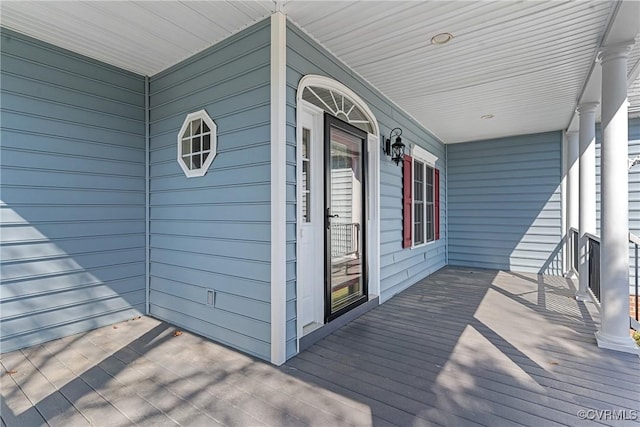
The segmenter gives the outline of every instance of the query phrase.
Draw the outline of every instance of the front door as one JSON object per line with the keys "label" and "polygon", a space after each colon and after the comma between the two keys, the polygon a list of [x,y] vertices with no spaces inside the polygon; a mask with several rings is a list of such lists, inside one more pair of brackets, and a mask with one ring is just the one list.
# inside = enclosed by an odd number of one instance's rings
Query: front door
{"label": "front door", "polygon": [[367,300],[366,225],[366,187],[365,178],[367,133],[335,117],[325,113],[324,140],[325,204],[325,321],[329,321]]}

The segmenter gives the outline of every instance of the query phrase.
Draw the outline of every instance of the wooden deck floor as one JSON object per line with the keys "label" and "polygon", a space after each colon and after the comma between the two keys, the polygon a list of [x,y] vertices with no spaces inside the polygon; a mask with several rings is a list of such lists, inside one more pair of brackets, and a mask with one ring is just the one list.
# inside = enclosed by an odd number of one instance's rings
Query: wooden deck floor
{"label": "wooden deck floor", "polygon": [[551,426],[556,425],[640,425],[640,358],[596,348],[593,333],[599,320],[593,305],[575,302],[571,286],[563,278],[448,267],[435,274],[354,321],[278,368],[188,333],[174,336],[174,326],[146,317],[2,355],[2,374],[0,415],[4,426],[75,425],[124,426],[137,424],[146,426],[285,425],[347,426],[390,425],[496,426],[511,425]]}

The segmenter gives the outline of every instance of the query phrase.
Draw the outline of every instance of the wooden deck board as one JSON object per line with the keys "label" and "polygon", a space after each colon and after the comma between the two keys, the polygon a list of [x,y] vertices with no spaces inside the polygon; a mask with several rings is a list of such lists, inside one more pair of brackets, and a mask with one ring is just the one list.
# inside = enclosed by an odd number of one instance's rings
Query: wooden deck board
{"label": "wooden deck board", "polygon": [[21,381],[20,377],[28,376],[30,371],[27,363],[11,354],[2,357],[2,376],[0,379],[0,415],[4,423],[10,426],[24,426],[26,427],[44,425],[45,423],[44,418],[34,404],[34,402],[29,399],[20,386]]}
{"label": "wooden deck board", "polygon": [[640,419],[584,421],[577,416],[579,410],[623,410],[632,418],[640,406],[640,357],[598,349],[593,335],[600,319],[593,305],[575,301],[573,284],[562,278],[452,267],[441,270],[330,335],[278,368],[188,332],[175,336],[176,327],[146,316],[1,356],[2,368],[19,372],[1,376],[1,427],[45,425],[150,426],[163,425],[367,426],[418,425],[467,426],[640,425]]}
{"label": "wooden deck board", "polygon": [[[506,384],[491,380],[484,379],[474,374],[474,381],[457,379],[454,385],[458,386],[462,385],[469,388],[474,387],[474,391],[466,395],[465,407],[470,407],[480,401],[486,400],[502,404],[505,415],[515,422],[520,422],[528,417],[529,413],[520,411],[523,406],[521,400],[526,400],[537,393],[536,391],[526,390],[521,390],[518,384]],[[371,365],[370,372],[377,372],[381,375],[393,378],[405,384],[411,384],[416,388],[429,390],[436,379],[438,369],[432,369],[430,373],[428,367],[409,369],[406,364],[401,372],[396,367],[388,368],[388,364],[385,359],[379,359],[375,365]],[[542,410],[534,415],[550,421],[559,419],[563,414],[556,412],[554,417],[555,406],[553,401],[545,402]],[[370,360],[375,359],[368,355],[365,359]],[[325,358],[332,353],[324,352]],[[367,369],[367,365],[363,364],[361,369]],[[422,403],[429,403],[423,400]]]}
{"label": "wooden deck board", "polygon": [[[581,383],[593,387],[604,384],[614,384],[615,391],[622,395],[626,394],[626,391],[635,391],[638,380],[636,373],[627,373],[628,370],[617,371],[613,368],[605,366],[595,366],[598,362],[593,359],[593,365],[576,362],[571,356],[556,350],[549,351],[548,356],[542,366],[534,362],[525,355],[507,345],[499,343],[493,345],[511,359],[518,362],[518,367],[528,371],[538,369],[537,374],[545,376],[546,369],[554,368],[547,374],[555,376],[559,374],[567,375],[568,379],[573,376]],[[450,350],[446,346],[450,339],[446,335],[446,331],[431,332],[429,343],[422,342],[423,336],[419,333],[412,333],[409,326],[396,324],[391,326],[379,326],[378,337],[367,337],[367,341],[380,341],[385,344],[391,344],[401,351],[414,351],[437,355],[445,359],[449,358]],[[457,352],[472,354],[476,354],[474,349],[461,349]],[[359,325],[355,324],[348,326],[358,329]],[[366,326],[357,332],[366,331]],[[353,336],[354,340],[359,338]]]}
{"label": "wooden deck board", "polygon": [[[340,387],[352,385],[352,376],[401,396],[412,395],[426,407],[465,416],[470,408],[476,407],[498,418],[474,418],[477,424],[499,424],[514,422],[524,425],[583,425],[591,423],[577,417],[580,409],[626,410],[628,416],[635,417],[640,406],[640,359],[636,356],[617,353],[596,348],[594,334],[600,317],[593,304],[574,301],[572,284],[561,278],[449,267],[420,282],[331,335],[291,361],[299,371],[316,372],[318,363],[339,375],[329,375],[328,379]],[[419,411],[386,399],[386,403],[417,416]],[[599,424],[620,425],[618,420],[600,420]],[[625,420],[623,424],[638,425],[638,420]],[[410,388],[398,388],[399,382]],[[412,387],[420,390],[421,394],[411,391]]]}

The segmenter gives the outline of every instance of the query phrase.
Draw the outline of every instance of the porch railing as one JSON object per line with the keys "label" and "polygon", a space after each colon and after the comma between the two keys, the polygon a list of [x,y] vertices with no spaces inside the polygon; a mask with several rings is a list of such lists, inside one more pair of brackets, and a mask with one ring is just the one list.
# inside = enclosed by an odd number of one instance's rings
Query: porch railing
{"label": "porch railing", "polygon": [[601,301],[600,278],[600,237],[587,233],[585,233],[587,240],[588,265],[589,275],[588,287],[592,292],[598,303]]}
{"label": "porch railing", "polygon": [[[589,279],[588,287],[599,304],[601,300],[600,277],[600,237],[586,233],[587,241],[587,248]],[[631,268],[633,269],[633,281],[634,291],[630,298],[634,302],[632,311],[630,314],[630,322],[633,329],[640,330],[639,284],[640,282],[639,266],[640,238],[630,232],[629,235],[629,241],[633,251]],[[569,231],[569,241],[570,261],[571,267],[577,274],[578,266],[578,259],[577,255],[578,251],[577,237],[578,233],[572,227]]]}
{"label": "porch railing", "polygon": [[332,257],[339,257],[354,254],[359,257],[360,223],[337,223],[333,222],[331,225],[331,253]]}
{"label": "porch railing", "polygon": [[568,238],[569,236],[569,243],[568,247],[569,251],[570,268],[577,276],[579,265],[579,235],[578,231],[574,228],[570,228]]}

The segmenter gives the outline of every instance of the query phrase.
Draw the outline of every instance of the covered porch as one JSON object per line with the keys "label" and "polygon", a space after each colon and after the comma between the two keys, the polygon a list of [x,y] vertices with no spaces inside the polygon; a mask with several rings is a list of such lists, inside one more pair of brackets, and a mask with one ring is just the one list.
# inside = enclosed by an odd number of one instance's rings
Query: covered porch
{"label": "covered porch", "polygon": [[[588,301],[588,280],[601,279],[602,321],[597,323],[599,346],[634,353],[639,349],[629,337],[629,231],[639,231],[638,183],[629,167],[629,146],[640,146],[633,130],[640,127],[640,85],[639,2],[606,2],[380,2],[374,6],[351,2],[225,1],[190,4],[182,2],[5,2],[2,6],[3,77],[2,128],[2,343],[5,353],[147,313],[279,365],[298,353],[305,326],[328,322],[322,310],[324,285],[301,278],[301,247],[307,244],[328,259],[324,239],[302,239],[306,186],[303,132],[307,124],[298,118],[301,81],[315,76],[341,85],[373,110],[367,138],[365,204],[357,208],[367,215],[365,257],[369,270],[357,297],[382,303],[445,265],[580,276],[577,299]],[[401,130],[408,154],[425,157],[410,164],[391,158],[385,142]],[[332,199],[319,174],[316,180],[316,213],[305,218],[322,218]],[[211,114],[212,126],[191,136],[184,126],[199,128],[193,114]],[[315,291],[316,300],[303,309],[302,282]],[[599,239],[600,258],[589,256],[589,236]],[[312,230],[320,237],[325,227],[323,218]],[[185,174],[185,161],[203,176]],[[330,163],[320,155],[314,171]],[[431,172],[411,177],[410,168]],[[452,302],[470,293],[449,294]],[[214,166],[207,174],[202,158]]]}
{"label": "covered porch", "polygon": [[640,390],[640,359],[634,355],[596,347],[594,334],[599,326],[599,314],[592,302],[575,301],[576,283],[562,277],[447,266],[335,332],[278,368],[188,332],[176,333],[178,328],[147,316],[2,355],[2,425],[151,425],[474,425],[586,425],[592,420],[604,425],[638,425]]}

